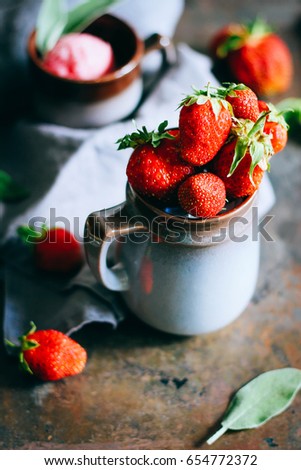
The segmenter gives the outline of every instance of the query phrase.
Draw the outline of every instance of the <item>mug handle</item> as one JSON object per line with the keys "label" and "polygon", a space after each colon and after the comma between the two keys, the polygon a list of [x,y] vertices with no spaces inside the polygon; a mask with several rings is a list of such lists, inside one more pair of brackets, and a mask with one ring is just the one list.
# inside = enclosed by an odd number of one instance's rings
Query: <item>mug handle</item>
{"label": "mug handle", "polygon": [[169,67],[175,65],[177,62],[177,57],[176,50],[172,41],[168,36],[163,36],[157,33],[155,33],[150,36],[144,41],[144,57],[150,53],[154,51],[160,51],[162,56],[161,65],[156,72],[148,77],[147,78],[147,74],[144,78],[144,91],[140,106],[145,100],[156,86],[162,77],[162,76]]}
{"label": "mug handle", "polygon": [[112,291],[127,291],[129,288],[129,279],[126,271],[123,265],[119,262],[112,267],[108,268],[108,255],[109,249],[112,243],[119,238],[138,232],[149,232],[148,228],[140,222],[131,223],[131,222],[126,210],[126,204],[122,203],[109,209],[94,212],[89,215],[86,221],[85,225],[84,244],[87,261],[94,276],[100,281],[102,285]]}
{"label": "mug handle", "polygon": [[157,33],[152,34],[152,35],[145,39],[144,44],[144,56],[156,50],[161,50],[163,55],[163,61],[164,65],[174,65],[177,63],[177,59],[176,50],[172,41],[168,36],[164,36]]}

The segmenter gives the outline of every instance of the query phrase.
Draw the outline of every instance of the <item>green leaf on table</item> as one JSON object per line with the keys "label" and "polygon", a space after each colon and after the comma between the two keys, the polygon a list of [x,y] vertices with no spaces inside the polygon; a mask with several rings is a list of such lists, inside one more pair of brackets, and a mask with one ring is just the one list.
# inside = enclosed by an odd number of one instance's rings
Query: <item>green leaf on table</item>
{"label": "green leaf on table", "polygon": [[39,52],[43,55],[54,47],[60,37],[63,33],[65,27],[68,20],[67,12],[65,7],[64,0],[43,0],[43,2],[38,17],[36,27],[36,46]]}
{"label": "green leaf on table", "polygon": [[86,0],[86,1],[78,5],[73,9],[68,12],[68,18],[62,34],[67,34],[73,32],[81,32],[93,22],[97,18],[105,13],[109,7],[121,0]]}
{"label": "green leaf on table", "polygon": [[301,370],[293,368],[284,368],[266,372],[260,375],[242,387],[236,394],[232,400],[221,423],[221,428],[206,442],[211,445],[228,430],[238,430],[256,428],[262,425],[273,417],[287,409],[292,402],[301,387]]}
{"label": "green leaf on table", "polygon": [[24,188],[14,181],[12,177],[7,173],[1,170],[0,171],[0,201],[7,202],[11,202],[18,201],[24,199],[29,196],[29,191]]}

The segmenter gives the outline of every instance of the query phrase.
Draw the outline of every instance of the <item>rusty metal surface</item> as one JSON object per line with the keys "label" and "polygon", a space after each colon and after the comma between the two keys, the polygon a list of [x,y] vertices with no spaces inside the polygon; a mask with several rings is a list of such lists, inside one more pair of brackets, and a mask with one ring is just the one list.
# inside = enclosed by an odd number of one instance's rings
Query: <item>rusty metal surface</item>
{"label": "rusty metal surface", "polygon": [[[7,357],[2,348],[0,355],[0,449],[206,449],[205,439],[215,431],[233,393],[247,381],[263,371],[289,366],[301,368],[301,168],[301,145],[291,140],[286,149],[274,159],[271,174],[277,197],[277,204],[271,212],[274,216],[268,227],[275,241],[262,243],[260,279],[252,302],[238,320],[221,331],[203,336],[188,338],[178,338],[155,331],[130,318],[115,330],[101,325],[88,326],[74,336],[88,350],[89,362],[83,374],[60,382],[40,384],[20,375],[13,360]],[[290,408],[258,429],[227,433],[209,449],[301,449],[301,394],[299,393]],[[237,2],[187,1],[187,7],[176,36],[201,49],[205,47],[205,39],[223,20],[239,18],[235,8]],[[299,71],[300,40],[295,29],[297,1],[287,1],[283,6],[277,2],[264,2],[264,8],[283,29],[291,45]],[[262,2],[240,2],[242,18],[244,12],[257,13]],[[301,87],[296,80],[290,94],[300,95]],[[220,3],[224,14],[219,13]]]}

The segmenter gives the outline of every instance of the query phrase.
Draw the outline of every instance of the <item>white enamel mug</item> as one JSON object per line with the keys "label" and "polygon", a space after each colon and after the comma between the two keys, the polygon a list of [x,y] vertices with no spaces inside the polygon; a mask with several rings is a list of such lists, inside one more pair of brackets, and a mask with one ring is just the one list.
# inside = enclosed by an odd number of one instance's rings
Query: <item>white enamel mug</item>
{"label": "white enamel mug", "polygon": [[247,306],[254,292],[257,280],[259,263],[259,238],[254,236],[253,224],[254,214],[258,214],[255,204],[256,194],[244,200],[238,206],[222,215],[209,219],[185,218],[168,214],[153,206],[144,200],[128,185],[125,203],[110,209],[92,213],[87,219],[85,227],[85,249],[88,262],[96,278],[107,288],[113,291],[120,292],[126,304],[135,315],[150,326],[166,332],[181,335],[193,335],[211,332],[227,325],[237,318]]}

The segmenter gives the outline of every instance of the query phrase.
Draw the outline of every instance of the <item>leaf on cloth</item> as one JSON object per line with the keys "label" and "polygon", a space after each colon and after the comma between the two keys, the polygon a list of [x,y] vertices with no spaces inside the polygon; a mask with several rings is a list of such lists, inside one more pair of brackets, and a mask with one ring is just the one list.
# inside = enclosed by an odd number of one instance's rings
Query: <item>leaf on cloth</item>
{"label": "leaf on cloth", "polygon": [[301,370],[293,368],[284,368],[266,372],[260,375],[245,385],[236,393],[227,410],[221,423],[221,428],[211,437],[206,442],[211,445],[228,430],[238,430],[256,428],[287,409],[292,402],[301,387]]}
{"label": "leaf on cloth", "polygon": [[43,2],[39,12],[36,28],[36,46],[41,55],[43,55],[54,47],[63,32],[67,22],[68,17],[63,0],[43,0]]}
{"label": "leaf on cloth", "polygon": [[4,171],[0,170],[0,201],[7,202],[19,201],[29,196],[29,192],[14,181],[10,175]]}
{"label": "leaf on cloth", "polygon": [[67,22],[63,31],[63,34],[67,34],[73,32],[81,32],[93,22],[97,18],[105,13],[109,7],[121,0],[86,0],[86,1],[78,5],[73,9],[68,12],[68,17]]}

